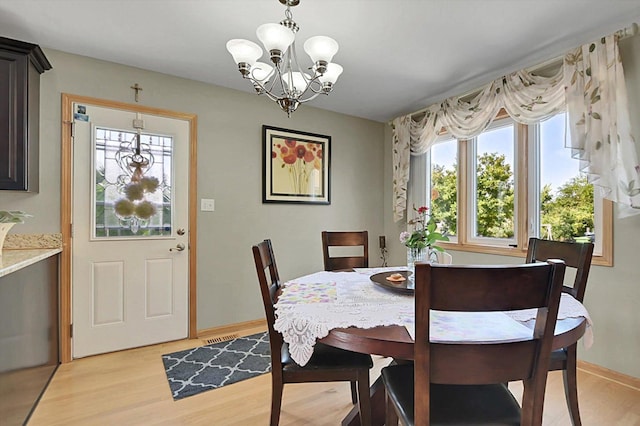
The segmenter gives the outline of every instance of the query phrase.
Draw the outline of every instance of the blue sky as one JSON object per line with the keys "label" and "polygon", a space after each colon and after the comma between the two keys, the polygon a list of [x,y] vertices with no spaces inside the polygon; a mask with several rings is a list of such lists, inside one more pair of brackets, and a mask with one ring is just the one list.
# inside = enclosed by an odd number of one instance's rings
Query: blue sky
{"label": "blue sky", "polygon": [[[542,162],[542,186],[548,183],[552,184],[553,190],[573,177],[579,174],[579,161],[571,157],[571,149],[565,147],[565,114],[559,114],[541,123],[541,132],[542,150],[541,154]],[[567,139],[571,136],[567,133]]]}
{"label": "blue sky", "polygon": [[[540,130],[540,135],[542,143],[542,172],[541,181],[542,185],[551,184],[553,190],[557,190],[559,186],[568,181],[579,173],[579,162],[571,157],[571,150],[564,147],[565,127],[565,114],[559,114],[541,123]],[[486,133],[484,137],[479,136],[479,152],[497,152],[506,154],[507,159],[513,158],[513,145],[506,142],[512,140],[511,127],[503,127]],[[443,143],[435,145],[432,149],[432,161],[447,168],[452,167],[455,161],[456,149],[456,143]]]}

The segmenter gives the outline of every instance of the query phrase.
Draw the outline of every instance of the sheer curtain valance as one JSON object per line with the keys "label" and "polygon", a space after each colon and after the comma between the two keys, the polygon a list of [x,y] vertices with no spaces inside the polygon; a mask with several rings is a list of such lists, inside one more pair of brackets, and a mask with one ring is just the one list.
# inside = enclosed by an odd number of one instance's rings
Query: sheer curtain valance
{"label": "sheer curtain valance", "polygon": [[487,128],[502,107],[516,121],[526,124],[533,124],[567,109],[571,132],[571,141],[566,141],[591,183],[602,188],[606,198],[625,205],[626,214],[640,212],[640,168],[638,164],[634,141],[631,135],[624,78],[618,49],[617,36],[612,35],[567,53],[559,70],[551,77],[542,77],[523,70],[501,77],[484,86],[481,91],[470,99],[451,97],[426,109],[423,116],[416,120],[412,114],[396,118],[392,121],[394,222],[403,219],[407,206],[407,190],[410,168],[410,155],[419,155],[427,152],[443,129],[456,138],[465,139],[477,136]]}

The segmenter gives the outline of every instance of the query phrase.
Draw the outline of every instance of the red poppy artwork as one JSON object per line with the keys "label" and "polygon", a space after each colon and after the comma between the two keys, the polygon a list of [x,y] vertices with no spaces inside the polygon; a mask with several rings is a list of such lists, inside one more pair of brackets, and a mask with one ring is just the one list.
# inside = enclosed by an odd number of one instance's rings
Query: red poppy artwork
{"label": "red poppy artwork", "polygon": [[288,202],[329,204],[329,154],[330,137],[326,136],[278,128],[263,126],[264,160],[263,202]]}

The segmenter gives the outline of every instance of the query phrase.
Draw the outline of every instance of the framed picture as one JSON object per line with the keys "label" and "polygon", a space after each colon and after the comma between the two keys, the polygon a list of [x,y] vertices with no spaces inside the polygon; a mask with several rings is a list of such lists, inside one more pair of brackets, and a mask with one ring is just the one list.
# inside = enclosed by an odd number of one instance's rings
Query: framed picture
{"label": "framed picture", "polygon": [[322,135],[286,129],[263,125],[263,203],[293,203],[316,204],[330,204],[330,152],[331,136]]}

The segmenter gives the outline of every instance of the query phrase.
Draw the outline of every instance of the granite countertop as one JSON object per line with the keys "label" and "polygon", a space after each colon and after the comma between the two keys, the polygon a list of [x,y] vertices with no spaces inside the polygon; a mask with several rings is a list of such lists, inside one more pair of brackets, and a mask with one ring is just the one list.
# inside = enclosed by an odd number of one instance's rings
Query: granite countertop
{"label": "granite countertop", "polygon": [[0,259],[0,277],[4,276],[52,256],[62,251],[62,248],[51,248],[47,249],[31,249],[9,250],[3,250]]}
{"label": "granite countertop", "polygon": [[52,256],[56,255],[62,251],[62,243],[61,234],[9,234],[6,238],[0,257],[0,277],[4,276]]}

